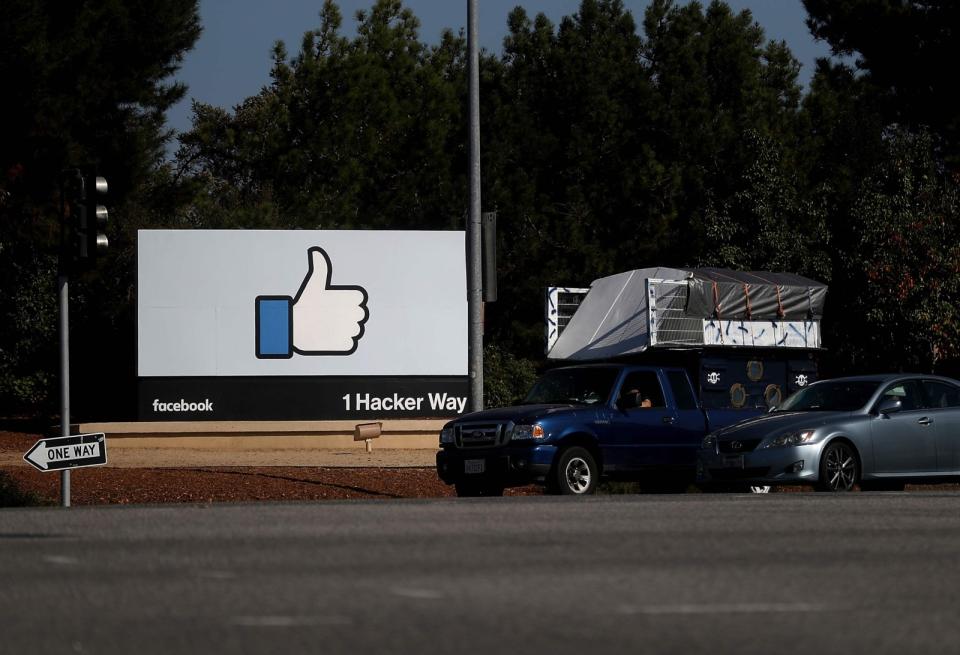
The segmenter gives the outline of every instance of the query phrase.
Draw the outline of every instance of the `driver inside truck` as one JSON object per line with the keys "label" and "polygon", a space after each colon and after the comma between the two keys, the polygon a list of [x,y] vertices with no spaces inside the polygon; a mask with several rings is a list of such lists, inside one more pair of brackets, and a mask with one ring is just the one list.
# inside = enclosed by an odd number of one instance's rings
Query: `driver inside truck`
{"label": "driver inside truck", "polygon": [[649,396],[645,394],[637,388],[632,388],[621,395],[621,405],[627,407],[648,408],[652,407],[652,402]]}

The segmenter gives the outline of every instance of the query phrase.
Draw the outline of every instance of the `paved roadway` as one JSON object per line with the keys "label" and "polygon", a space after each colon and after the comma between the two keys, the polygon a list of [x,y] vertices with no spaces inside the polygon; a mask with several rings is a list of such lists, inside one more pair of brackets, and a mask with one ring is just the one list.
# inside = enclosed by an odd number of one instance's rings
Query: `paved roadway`
{"label": "paved roadway", "polygon": [[0,653],[108,653],[140,655],[182,653],[528,653],[827,654],[960,652],[960,495],[939,493],[826,495],[817,494],[633,496],[574,499],[542,497],[414,501],[360,501],[318,504],[60,508],[0,511]]}

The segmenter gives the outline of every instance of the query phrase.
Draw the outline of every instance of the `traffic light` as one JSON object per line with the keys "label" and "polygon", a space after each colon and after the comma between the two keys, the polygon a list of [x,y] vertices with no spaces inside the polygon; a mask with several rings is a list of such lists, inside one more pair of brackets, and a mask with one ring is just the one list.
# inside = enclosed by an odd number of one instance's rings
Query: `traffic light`
{"label": "traffic light", "polygon": [[108,209],[102,205],[108,192],[108,185],[105,178],[95,175],[83,175],[79,169],[67,169],[62,172],[60,177],[62,229],[61,236],[61,262],[66,270],[75,269],[79,271],[91,265],[97,257],[105,252],[109,245],[105,231],[108,218]]}
{"label": "traffic light", "polygon": [[108,192],[108,184],[105,178],[93,174],[84,178],[82,189],[82,197],[79,209],[78,232],[76,242],[78,247],[77,254],[79,259],[91,262],[98,256],[104,254],[109,244],[105,231],[108,218],[108,211],[106,207],[100,204],[105,198]]}

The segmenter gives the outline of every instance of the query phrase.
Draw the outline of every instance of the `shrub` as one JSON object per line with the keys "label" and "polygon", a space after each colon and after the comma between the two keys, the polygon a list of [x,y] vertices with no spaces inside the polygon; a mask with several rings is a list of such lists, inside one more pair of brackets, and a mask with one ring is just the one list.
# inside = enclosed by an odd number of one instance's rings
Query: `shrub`
{"label": "shrub", "polygon": [[511,353],[494,344],[490,344],[485,347],[484,354],[484,407],[501,407],[515,404],[523,399],[533,384],[537,377],[536,367],[533,361],[516,357]]}
{"label": "shrub", "polygon": [[0,471],[0,507],[17,507],[34,506],[43,504],[37,495],[31,492],[24,492],[7,473]]}

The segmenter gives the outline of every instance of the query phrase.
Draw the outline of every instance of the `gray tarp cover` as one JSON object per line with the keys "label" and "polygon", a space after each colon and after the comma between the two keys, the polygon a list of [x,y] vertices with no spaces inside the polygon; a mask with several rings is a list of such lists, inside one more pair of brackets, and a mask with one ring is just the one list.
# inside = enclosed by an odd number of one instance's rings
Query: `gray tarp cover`
{"label": "gray tarp cover", "polygon": [[634,270],[595,280],[586,296],[547,356],[551,359],[602,359],[641,352],[649,346],[646,279],[686,281],[688,292],[687,305],[684,314],[691,318],[734,320],[821,320],[827,287],[822,283],[797,275],[787,273],[745,272],[714,268],[678,269],[661,267]]}
{"label": "gray tarp cover", "polygon": [[824,284],[795,274],[764,272],[744,272],[713,268],[689,269],[687,315],[705,318],[756,320],[821,320],[827,288]]}

